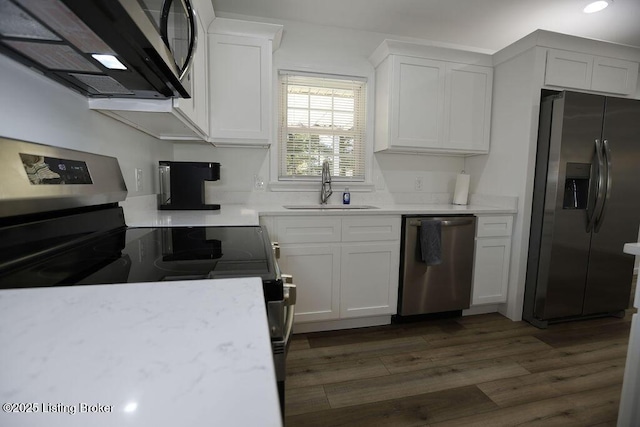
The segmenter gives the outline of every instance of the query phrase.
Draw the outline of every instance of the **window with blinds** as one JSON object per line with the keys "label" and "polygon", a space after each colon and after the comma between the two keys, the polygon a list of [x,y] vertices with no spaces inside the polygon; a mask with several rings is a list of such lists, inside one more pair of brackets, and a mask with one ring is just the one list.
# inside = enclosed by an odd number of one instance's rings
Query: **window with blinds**
{"label": "window with blinds", "polygon": [[279,180],[302,180],[321,176],[322,164],[325,159],[329,161],[332,178],[338,181],[364,181],[365,177],[365,80],[359,78],[280,71],[280,134],[279,155],[280,159]]}

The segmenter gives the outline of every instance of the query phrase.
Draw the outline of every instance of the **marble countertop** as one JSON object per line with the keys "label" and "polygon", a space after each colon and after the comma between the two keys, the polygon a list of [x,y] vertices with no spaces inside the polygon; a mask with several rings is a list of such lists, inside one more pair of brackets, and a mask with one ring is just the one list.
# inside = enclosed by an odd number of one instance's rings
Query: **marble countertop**
{"label": "marble countertop", "polygon": [[204,210],[200,211],[192,210],[175,210],[175,211],[151,209],[131,209],[125,210],[125,216],[126,224],[131,227],[171,227],[194,226],[246,226],[259,225],[259,214],[257,210],[243,205],[225,205],[219,210]]}
{"label": "marble countertop", "polygon": [[623,251],[628,254],[636,255],[640,255],[640,242],[638,243],[626,243],[624,246]]}
{"label": "marble countertop", "polygon": [[126,224],[131,227],[206,226],[255,225],[259,225],[259,216],[265,216],[336,215],[392,215],[415,214],[440,215],[463,214],[516,214],[515,209],[481,205],[452,205],[448,204],[412,205],[375,205],[377,209],[285,209],[282,204],[262,205],[251,206],[236,204],[221,205],[220,211],[160,211],[153,209],[132,209],[126,210]]}
{"label": "marble countertop", "polygon": [[6,405],[0,413],[0,426],[25,426],[155,426],[281,426],[277,389],[261,281],[257,278],[240,279],[20,289],[0,291],[0,402]]}

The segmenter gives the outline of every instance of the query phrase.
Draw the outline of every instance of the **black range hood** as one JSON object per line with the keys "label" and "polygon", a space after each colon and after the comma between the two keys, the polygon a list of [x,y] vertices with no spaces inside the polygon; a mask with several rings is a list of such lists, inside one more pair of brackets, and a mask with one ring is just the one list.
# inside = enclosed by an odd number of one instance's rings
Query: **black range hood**
{"label": "black range hood", "polygon": [[[89,97],[150,98],[191,97],[180,81],[181,73],[158,29],[137,0],[0,0],[0,52],[30,67],[36,68],[52,79]],[[195,45],[195,33],[192,33],[191,45]]]}

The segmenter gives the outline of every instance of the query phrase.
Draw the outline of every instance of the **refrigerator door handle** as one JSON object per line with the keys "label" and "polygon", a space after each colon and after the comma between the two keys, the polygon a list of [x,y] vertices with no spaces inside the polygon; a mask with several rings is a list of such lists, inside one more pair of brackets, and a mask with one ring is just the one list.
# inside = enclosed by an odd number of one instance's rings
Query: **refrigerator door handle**
{"label": "refrigerator door handle", "polygon": [[586,232],[591,232],[595,225],[598,212],[601,212],[604,201],[604,193],[605,179],[604,170],[605,164],[601,141],[598,139],[595,140],[595,150],[594,159],[591,164],[596,167],[592,167],[591,179],[593,180],[594,184],[590,184],[588,203],[588,206],[586,211],[587,217],[587,223]]}
{"label": "refrigerator door handle", "polygon": [[610,198],[612,181],[611,174],[611,153],[609,143],[607,139],[603,140],[602,149],[604,159],[605,173],[601,175],[603,175],[603,181],[604,181],[606,190],[604,192],[605,194],[602,200],[602,204],[600,209],[596,217],[595,222],[594,232],[598,232],[604,220],[607,204],[608,199]]}

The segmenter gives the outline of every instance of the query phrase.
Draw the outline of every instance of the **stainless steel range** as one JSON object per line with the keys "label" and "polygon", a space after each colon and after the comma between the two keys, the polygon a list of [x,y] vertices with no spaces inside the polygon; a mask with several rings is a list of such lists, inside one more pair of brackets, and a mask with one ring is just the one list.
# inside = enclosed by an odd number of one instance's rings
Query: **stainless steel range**
{"label": "stainless steel range", "polygon": [[126,226],[123,211],[118,203],[126,198],[127,191],[117,159],[78,151],[0,138],[0,225],[0,289],[61,286],[85,286],[97,284],[117,284],[244,277],[258,277],[262,280],[281,404],[283,409],[284,393],[285,359],[292,328],[295,299],[295,287],[283,282],[266,228],[255,226],[135,228]]}

